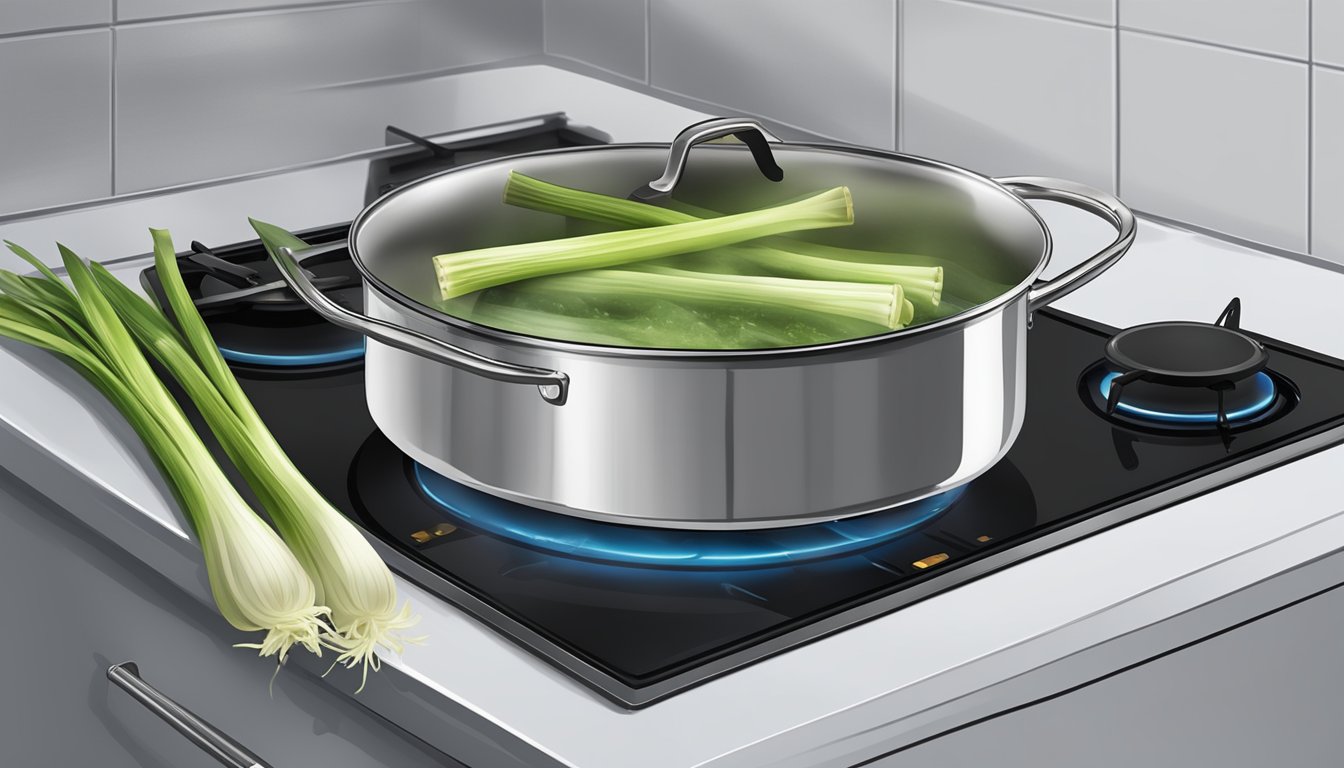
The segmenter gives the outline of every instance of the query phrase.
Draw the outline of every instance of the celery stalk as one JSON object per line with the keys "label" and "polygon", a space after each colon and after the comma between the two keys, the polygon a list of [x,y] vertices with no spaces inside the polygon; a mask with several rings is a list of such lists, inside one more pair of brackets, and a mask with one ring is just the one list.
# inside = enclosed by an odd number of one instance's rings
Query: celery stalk
{"label": "celery stalk", "polygon": [[809,310],[867,321],[893,329],[901,328],[905,302],[902,286],[895,284],[884,285],[769,277],[702,273],[646,264],[638,270],[601,269],[537,278],[519,284],[518,288],[589,295],[614,295],[652,297],[698,301],[720,301],[788,307],[805,307]]}
{"label": "celery stalk", "polygon": [[450,299],[490,287],[539,276],[620,265],[713,248],[784,232],[848,225],[853,223],[852,201],[847,187],[838,187],[797,202],[766,209],[716,218],[546,241],[494,247],[434,256],[434,263],[443,299]]}
{"label": "celery stalk", "polygon": [[[1009,289],[1010,285],[986,278],[959,265],[946,263],[946,260],[920,254],[908,253],[891,254],[883,252],[843,247],[801,240],[784,235],[764,239],[760,244],[767,247],[805,251],[812,256],[836,262],[859,264],[885,264],[894,258],[913,266],[938,266],[953,274],[945,280],[954,286],[958,296],[969,301],[971,305],[997,297]],[[674,209],[702,219],[718,217],[725,214],[677,200],[668,202]],[[955,314],[944,309],[943,314]]]}
{"label": "celery stalk", "polygon": [[[822,258],[814,254],[812,244],[793,240],[795,250],[754,243],[744,243],[718,248],[717,253],[799,278],[849,282],[900,283],[908,299],[930,316],[941,300],[943,285],[943,270],[941,266],[911,266],[883,263],[869,263]],[[644,227],[676,224],[716,218],[718,214],[700,215],[566,187],[511,172],[505,186],[504,201],[509,204],[598,222],[630,227]]]}

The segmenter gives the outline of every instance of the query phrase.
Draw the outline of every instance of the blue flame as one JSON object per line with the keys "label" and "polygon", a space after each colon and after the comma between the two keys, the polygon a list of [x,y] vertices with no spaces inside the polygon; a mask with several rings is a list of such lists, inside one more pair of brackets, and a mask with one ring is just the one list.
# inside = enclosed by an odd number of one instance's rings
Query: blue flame
{"label": "blue flame", "polygon": [[[1260,372],[1240,386],[1253,386],[1259,397],[1256,402],[1238,410],[1226,412],[1228,422],[1234,422],[1251,418],[1267,410],[1274,402],[1277,396],[1277,389],[1272,378],[1264,372]],[[1217,423],[1217,410],[1201,413],[1171,413],[1144,408],[1129,404],[1122,399],[1117,406],[1117,410],[1132,415],[1152,420],[1185,423]],[[1109,397],[1112,383],[1122,373],[1112,372],[1104,376],[1099,383],[1100,396],[1105,400]]]}
{"label": "blue flame", "polygon": [[422,492],[472,528],[558,554],[612,563],[683,568],[731,568],[772,566],[852,553],[881,544],[928,522],[949,508],[963,493],[962,487],[893,509],[836,521],[804,526],[758,530],[711,531],[652,528],[598,522],[535,509],[472,489],[415,464],[413,472]]}
{"label": "blue flame", "polygon": [[326,365],[357,360],[364,356],[365,348],[362,339],[358,346],[319,353],[293,354],[275,354],[246,352],[220,347],[220,352],[226,361],[253,365],[275,367],[293,367]]}

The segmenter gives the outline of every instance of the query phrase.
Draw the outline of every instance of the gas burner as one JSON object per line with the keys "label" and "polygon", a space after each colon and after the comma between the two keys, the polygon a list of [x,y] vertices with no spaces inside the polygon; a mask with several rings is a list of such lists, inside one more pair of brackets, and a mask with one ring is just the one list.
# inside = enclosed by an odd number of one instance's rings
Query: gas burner
{"label": "gas burner", "polygon": [[422,493],[449,513],[459,525],[554,554],[608,563],[678,569],[728,569],[773,567],[856,553],[888,542],[929,522],[950,508],[963,494],[960,488],[892,509],[820,524],[772,529],[725,531],[683,530],[631,526],[587,520],[541,510],[486,494],[446,478],[416,463],[411,474]]}
{"label": "gas burner", "polygon": [[295,317],[299,322],[290,323],[288,318],[258,317],[256,310],[241,310],[227,316],[206,317],[206,323],[224,358],[239,367],[296,370],[360,364],[364,355],[364,336],[350,332],[321,320],[316,321],[303,315]]}
{"label": "gas burner", "polygon": [[[361,364],[364,353],[364,336],[323,321],[289,291],[258,240],[213,249],[193,240],[190,251],[177,255],[185,285],[225,359],[242,369],[309,373],[319,369]],[[300,261],[316,284],[337,303],[357,311],[362,309],[362,281],[346,251],[337,251]],[[313,245],[344,238],[348,227],[343,225],[301,233],[300,237]],[[141,274],[142,285],[155,296],[161,306],[168,306],[153,266]]]}
{"label": "gas burner", "polygon": [[1083,377],[1084,396],[1112,420],[1143,427],[1182,431],[1215,429],[1222,432],[1261,423],[1291,405],[1295,389],[1278,375],[1266,370],[1269,357],[1262,344],[1239,330],[1240,300],[1234,297],[1215,323],[1167,322],[1146,324],[1120,331],[1107,341],[1104,352],[1106,360],[1090,369]]}
{"label": "gas burner", "polygon": [[[1123,397],[1116,402],[1114,411],[1131,417],[1153,422],[1209,425],[1242,423],[1262,415],[1273,407],[1278,397],[1277,386],[1272,376],[1262,371],[1251,377],[1221,390],[1223,414],[1220,419],[1217,401],[1209,397],[1209,389],[1197,387],[1182,387],[1137,381],[1124,390]],[[1114,384],[1123,374],[1112,370],[1100,377],[1098,392],[1110,408],[1110,395],[1117,389]]]}

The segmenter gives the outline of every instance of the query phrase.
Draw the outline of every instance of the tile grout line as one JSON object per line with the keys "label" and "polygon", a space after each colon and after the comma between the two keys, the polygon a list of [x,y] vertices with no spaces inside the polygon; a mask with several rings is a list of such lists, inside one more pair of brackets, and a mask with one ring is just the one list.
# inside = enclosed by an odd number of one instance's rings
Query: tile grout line
{"label": "tile grout line", "polygon": [[412,4],[416,0],[323,0],[319,2],[303,2],[297,0],[267,6],[236,9],[198,11],[121,20],[117,22],[119,26],[145,26],[171,22],[191,21],[217,17],[221,18],[242,17],[260,17],[278,15],[296,12],[322,11],[350,7],[373,6],[400,4]]}
{"label": "tile grout line", "polygon": [[410,4],[416,0],[325,0],[325,2],[280,4],[263,8],[252,8],[236,10],[218,10],[130,19],[119,19],[119,7],[114,4],[112,22],[60,26],[0,33],[0,42],[26,38],[35,38],[118,27],[134,27],[149,26],[162,23],[236,17],[282,15],[286,13],[331,10],[349,7],[372,6],[403,3]]}
{"label": "tile grout line", "polygon": [[106,22],[99,23],[74,25],[0,33],[0,42],[29,38],[35,38],[50,37],[70,33],[87,32],[110,28],[111,24]]}
{"label": "tile grout line", "polygon": [[644,0],[644,60],[645,68],[643,81],[647,85],[652,87],[651,57],[651,34],[652,12],[652,0]]}
{"label": "tile grout line", "polygon": [[[1092,27],[1107,28],[1198,45],[1300,64],[1311,64],[1333,70],[1344,71],[1344,61],[1337,63],[1312,61],[1313,54],[1301,57],[1277,53],[1147,29],[1123,25],[1120,21],[1118,6],[1112,22],[1104,23],[1036,10],[1003,5],[987,0],[940,0],[944,2],[1002,11],[1026,16],[1074,23]],[[1309,1],[1309,16],[1311,6]]]}
{"label": "tile grout line", "polygon": [[1315,143],[1315,98],[1314,33],[1314,0],[1308,0],[1307,35],[1308,66],[1307,71],[1307,125],[1306,210],[1305,214],[1306,228],[1306,252],[1310,255],[1313,251],[1314,218],[1313,214],[1315,195],[1314,183]]}
{"label": "tile grout line", "polygon": [[1113,167],[1113,183],[1115,196],[1122,199],[1121,180],[1121,141],[1122,121],[1121,110],[1122,106],[1121,91],[1121,33],[1118,16],[1119,12],[1118,2],[1113,3],[1115,26],[1113,34],[1114,47],[1113,60],[1114,64],[1113,85],[1114,138]]}
{"label": "tile grout line", "polygon": [[999,10],[1008,13],[1014,13],[1041,18],[1052,19],[1095,27],[1108,28],[1113,24],[1070,16],[1063,14],[1002,4],[988,0],[941,0],[943,1]]}
{"label": "tile grout line", "polygon": [[[1308,53],[1305,57],[1299,57],[1175,34],[1121,24],[1118,4],[1111,22],[1104,23],[1033,9],[1002,5],[991,0],[940,0],[944,2],[972,6],[1039,18],[1050,19],[1095,27],[1107,28],[1214,48],[1294,63],[1314,65],[1325,69],[1344,72],[1344,60],[1338,63],[1314,61],[1314,53],[1309,30]],[[1314,0],[1308,0],[1309,25],[1313,25]]]}
{"label": "tile grout line", "polygon": [[[111,48],[111,65],[109,69],[109,150],[110,169],[109,178],[109,196],[115,196],[117,188],[116,182],[117,162],[117,78],[118,36],[115,24],[110,28]],[[115,21],[117,7],[116,0],[113,1],[113,13]]]}
{"label": "tile grout line", "polygon": [[904,0],[893,0],[893,8],[892,43],[893,41],[892,64],[893,81],[892,108],[893,151],[900,152],[902,148],[902,139],[903,133],[901,121],[903,117],[902,101],[904,88],[903,81],[903,69],[901,65],[900,54],[903,26],[903,18]]}
{"label": "tile grout line", "polygon": [[1126,26],[1122,24],[1117,24],[1117,29],[1123,31],[1155,38],[1182,42],[1195,45],[1275,60],[1288,63],[1303,64],[1309,63],[1309,58],[1300,57],[1205,40],[1176,34]]}
{"label": "tile grout line", "polygon": [[[604,82],[651,96],[690,110],[712,115],[724,116],[743,113],[740,109],[670,89],[643,83],[633,77],[597,66],[577,58],[558,54],[547,54],[542,64],[555,67],[577,74],[598,79]],[[842,139],[761,113],[755,113],[762,119],[775,126],[797,131],[809,140],[814,139],[841,144],[853,144]]]}

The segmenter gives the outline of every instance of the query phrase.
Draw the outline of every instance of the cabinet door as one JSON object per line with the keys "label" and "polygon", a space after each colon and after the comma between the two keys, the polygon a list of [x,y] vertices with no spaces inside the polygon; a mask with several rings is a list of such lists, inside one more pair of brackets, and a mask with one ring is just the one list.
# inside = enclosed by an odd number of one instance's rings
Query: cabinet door
{"label": "cabinet door", "polygon": [[245,639],[212,611],[191,599],[163,577],[125,555],[0,469],[0,614],[3,618],[0,647],[6,662],[0,698],[0,762],[7,766],[99,766],[103,768],[214,768],[218,764],[107,680],[105,673],[110,664],[134,659],[148,682],[274,766],[413,767],[459,765],[331,689],[310,674],[288,668],[270,682],[275,665],[231,644]]}
{"label": "cabinet door", "polygon": [[868,764],[874,768],[901,768],[905,766],[1087,766],[1091,768],[1133,768],[1137,766],[1216,766],[1223,768],[1339,765],[1344,746],[1340,717],[1344,704],[1344,589],[1336,589],[1074,691],[945,735]]}

